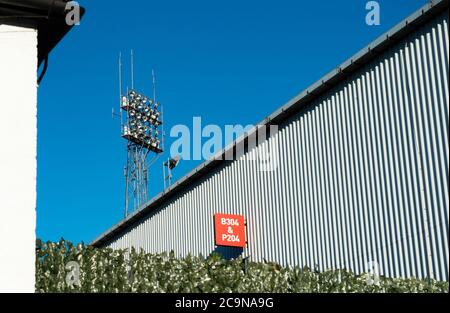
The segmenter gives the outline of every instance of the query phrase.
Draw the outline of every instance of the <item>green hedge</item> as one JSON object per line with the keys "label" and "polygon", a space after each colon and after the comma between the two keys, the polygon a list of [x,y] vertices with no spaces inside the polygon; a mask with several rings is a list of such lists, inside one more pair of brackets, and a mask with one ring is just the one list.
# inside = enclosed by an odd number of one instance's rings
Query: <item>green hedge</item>
{"label": "green hedge", "polygon": [[[97,249],[83,244],[75,245],[65,241],[43,243],[38,239],[36,249],[36,291],[41,293],[48,292],[153,292],[161,293],[194,292],[211,292],[215,293],[226,292],[253,292],[257,293],[274,292],[429,292],[449,292],[449,282],[426,281],[415,279],[396,279],[381,277],[378,284],[368,284],[368,275],[356,275],[344,270],[320,272],[304,268],[283,268],[273,263],[261,263],[245,262],[241,259],[229,261],[224,260],[217,255],[212,255],[206,258],[190,256],[181,259],[175,257],[174,253],[147,254],[142,251],[138,252],[133,249],[128,254],[125,250]],[[72,283],[76,279],[67,281],[67,276],[74,277],[66,266],[70,261],[75,261],[79,266],[79,285]]]}

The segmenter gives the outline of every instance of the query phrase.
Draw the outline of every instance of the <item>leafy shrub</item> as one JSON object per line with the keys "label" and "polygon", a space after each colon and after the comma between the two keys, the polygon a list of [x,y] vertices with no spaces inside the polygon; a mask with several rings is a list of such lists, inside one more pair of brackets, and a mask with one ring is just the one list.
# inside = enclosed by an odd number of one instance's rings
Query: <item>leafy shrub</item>
{"label": "leafy shrub", "polygon": [[[174,253],[150,254],[133,249],[129,250],[98,249],[82,244],[74,245],[63,240],[56,243],[49,242],[45,243],[38,240],[36,247],[36,292],[87,292],[113,293],[124,292],[179,293],[177,292],[198,293],[210,292],[215,293],[227,293],[232,292],[245,293],[249,292],[260,293],[281,293],[375,292],[449,292],[449,282],[426,281],[413,278],[405,279],[381,277],[378,284],[367,284],[368,275],[357,275],[344,270],[333,270],[320,272],[306,268],[281,267],[274,263],[245,263],[243,259],[225,260],[215,254],[206,258],[189,255],[184,258],[176,258]],[[66,277],[71,271],[65,267],[71,260],[79,264],[79,285],[66,282]]]}

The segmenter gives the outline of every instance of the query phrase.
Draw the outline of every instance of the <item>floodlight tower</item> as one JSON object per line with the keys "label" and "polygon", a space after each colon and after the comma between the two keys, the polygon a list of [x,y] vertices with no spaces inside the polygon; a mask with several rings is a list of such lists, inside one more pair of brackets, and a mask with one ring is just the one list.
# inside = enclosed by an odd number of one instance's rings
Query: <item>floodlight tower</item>
{"label": "floodlight tower", "polygon": [[149,164],[148,160],[149,154],[154,154],[155,157],[163,152],[162,141],[162,131],[159,129],[162,125],[162,121],[161,108],[156,100],[155,83],[155,77],[152,70],[153,82],[153,99],[148,97],[134,89],[134,71],[133,50],[131,53],[131,88],[124,94],[122,88],[122,67],[121,56],[119,56],[119,69],[120,103],[121,135],[127,142],[127,162],[124,169],[125,185],[125,217],[138,208],[148,200],[149,169]]}

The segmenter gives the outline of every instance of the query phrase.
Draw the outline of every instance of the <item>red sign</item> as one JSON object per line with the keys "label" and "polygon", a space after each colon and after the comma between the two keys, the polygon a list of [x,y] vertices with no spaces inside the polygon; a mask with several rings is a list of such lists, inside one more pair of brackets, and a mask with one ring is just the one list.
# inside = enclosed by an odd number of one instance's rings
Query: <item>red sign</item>
{"label": "red sign", "polygon": [[215,234],[215,245],[219,246],[223,246],[240,247],[244,248],[246,244],[245,231],[245,222],[244,217],[240,215],[220,214],[214,214]]}

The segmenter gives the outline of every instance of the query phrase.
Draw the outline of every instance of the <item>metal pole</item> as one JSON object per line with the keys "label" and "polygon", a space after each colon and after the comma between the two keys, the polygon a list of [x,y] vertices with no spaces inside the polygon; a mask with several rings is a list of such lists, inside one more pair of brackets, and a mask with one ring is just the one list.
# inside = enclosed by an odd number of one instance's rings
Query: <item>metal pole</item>
{"label": "metal pole", "polygon": [[170,159],[169,157],[167,162],[168,172],[168,185],[170,189],[171,184],[171,180],[172,172],[170,166]]}
{"label": "metal pole", "polygon": [[165,166],[163,161],[162,165],[163,175],[163,181],[164,189],[163,189],[165,192],[166,188],[166,181],[165,170]]}
{"label": "metal pole", "polygon": [[122,111],[122,68],[121,55],[121,51],[119,54],[119,97],[120,95],[119,100],[120,116],[121,128],[121,132],[123,128]]}
{"label": "metal pole", "polygon": [[130,154],[128,149],[127,154],[127,164],[124,171],[125,179],[125,217],[129,216],[128,215],[129,199],[129,158],[130,158],[129,154]]}
{"label": "metal pole", "polygon": [[132,49],[131,51],[131,86],[134,91],[134,53]]}
{"label": "metal pole", "polygon": [[154,70],[152,68],[152,74],[153,90],[153,99],[156,103],[156,78]]}

